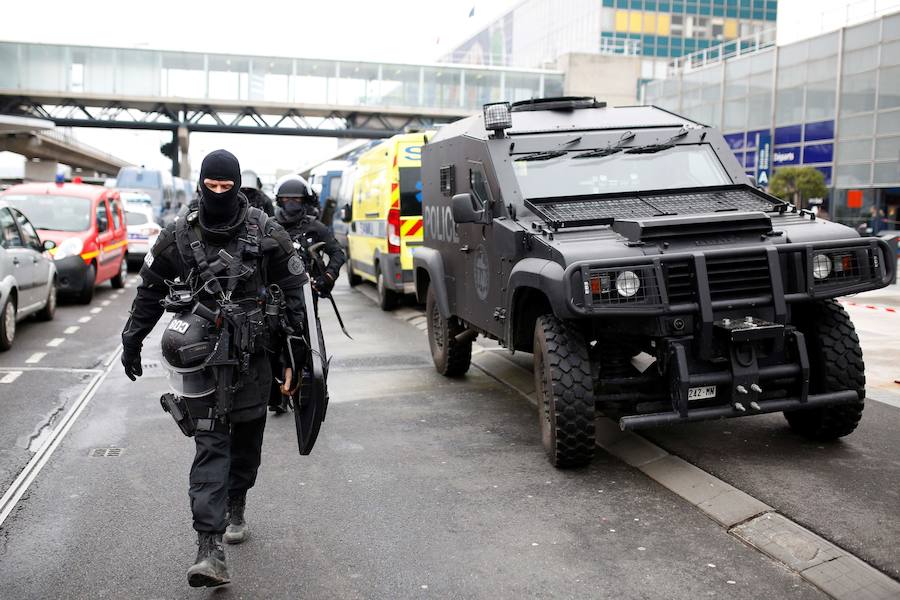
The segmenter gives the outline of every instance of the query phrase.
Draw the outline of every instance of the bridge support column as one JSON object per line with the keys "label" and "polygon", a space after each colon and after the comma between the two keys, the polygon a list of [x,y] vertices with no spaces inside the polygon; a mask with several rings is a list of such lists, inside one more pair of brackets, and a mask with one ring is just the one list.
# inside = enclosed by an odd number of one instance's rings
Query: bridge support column
{"label": "bridge support column", "polygon": [[30,160],[26,158],[24,165],[24,181],[53,182],[59,167],[59,162],[51,160]]}
{"label": "bridge support column", "polygon": [[184,179],[189,180],[191,176],[191,168],[189,156],[189,131],[187,127],[183,125],[179,125],[177,132],[177,138],[178,148],[180,152],[179,171],[179,176]]}

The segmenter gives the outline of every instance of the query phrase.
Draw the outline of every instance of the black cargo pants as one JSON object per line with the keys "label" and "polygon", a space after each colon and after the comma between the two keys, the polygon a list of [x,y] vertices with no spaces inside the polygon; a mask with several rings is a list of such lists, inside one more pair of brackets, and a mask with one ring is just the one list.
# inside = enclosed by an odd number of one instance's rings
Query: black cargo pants
{"label": "black cargo pants", "polygon": [[224,533],[226,526],[227,497],[243,495],[254,486],[260,464],[266,417],[263,405],[262,417],[251,420],[218,426],[216,431],[198,431],[195,435],[196,454],[191,468],[189,493],[194,529],[199,532]]}
{"label": "black cargo pants", "polygon": [[[226,528],[227,498],[245,494],[254,486],[260,464],[266,417],[265,394],[268,390],[272,379],[267,355],[257,355],[252,358],[250,372],[244,379],[244,383],[235,396],[234,409],[229,415],[227,424],[217,420],[214,431],[197,431],[194,436],[196,451],[190,474],[189,493],[194,529],[200,532],[223,533]],[[194,418],[214,415],[215,398],[208,396],[188,400],[188,408]]]}

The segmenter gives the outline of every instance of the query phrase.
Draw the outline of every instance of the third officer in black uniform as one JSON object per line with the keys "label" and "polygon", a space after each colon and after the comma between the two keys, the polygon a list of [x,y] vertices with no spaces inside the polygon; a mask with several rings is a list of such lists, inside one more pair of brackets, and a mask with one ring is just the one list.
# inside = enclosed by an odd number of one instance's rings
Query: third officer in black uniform
{"label": "third officer in black uniform", "polygon": [[162,350],[174,394],[165,394],[161,400],[186,435],[193,435],[197,450],[190,474],[189,496],[199,547],[196,563],[187,571],[190,586],[214,586],[229,582],[222,541],[238,544],[249,535],[243,512],[247,491],[254,486],[260,459],[266,416],[266,400],[272,379],[269,354],[277,352],[272,340],[288,340],[292,357],[304,354],[301,333],[307,324],[305,310],[309,281],[303,263],[283,228],[249,203],[239,189],[241,174],[238,158],[223,149],[208,154],[201,165],[198,206],[165,228],[143,264],[140,286],[122,336],[124,369],[132,380],[141,375],[141,344],[166,309],[176,314],[163,333]]}
{"label": "third officer in black uniform", "polygon": [[[295,247],[304,261],[317,297],[326,297],[330,295],[346,258],[342,248],[328,228],[317,219],[319,208],[318,197],[306,180],[299,176],[291,176],[281,181],[277,187],[275,217],[291,237]],[[270,393],[269,406],[270,410],[280,414],[286,411],[286,400],[274,385]]]}

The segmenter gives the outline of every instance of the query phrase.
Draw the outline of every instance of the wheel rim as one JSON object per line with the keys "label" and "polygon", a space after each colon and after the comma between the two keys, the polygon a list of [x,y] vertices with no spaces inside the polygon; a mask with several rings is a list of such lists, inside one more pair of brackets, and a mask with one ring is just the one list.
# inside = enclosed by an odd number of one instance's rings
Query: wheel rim
{"label": "wheel rim", "polygon": [[436,348],[440,350],[444,348],[444,338],[442,325],[442,321],[439,310],[436,303],[432,310],[431,318],[432,330],[432,335],[434,342]]}
{"label": "wheel rim", "polygon": [[14,338],[16,325],[14,305],[10,302],[8,302],[5,309],[4,316],[4,323],[7,341],[11,342]]}
{"label": "wheel rim", "polygon": [[384,297],[384,289],[385,291],[383,275],[379,272],[377,276],[376,285],[377,290],[379,297]]}
{"label": "wheel rim", "polygon": [[127,263],[124,257],[123,258],[120,264],[120,275],[123,280],[127,277]]}

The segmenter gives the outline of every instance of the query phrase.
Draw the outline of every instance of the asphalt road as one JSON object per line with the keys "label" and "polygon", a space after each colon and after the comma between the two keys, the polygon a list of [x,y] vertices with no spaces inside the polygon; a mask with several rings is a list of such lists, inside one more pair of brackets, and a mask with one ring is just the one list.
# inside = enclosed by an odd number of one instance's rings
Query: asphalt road
{"label": "asphalt road", "polygon": [[[165,389],[164,374],[156,362],[159,327],[145,345],[146,376],[132,384],[114,367],[0,532],[0,597],[25,599],[63,596],[69,598],[690,598],[822,598],[820,591],[733,537],[686,502],[600,450],[591,469],[571,472],[555,471],[542,456],[534,408],[514,392],[474,368],[467,377],[453,382],[434,373],[422,332],[375,308],[369,300],[340,284],[338,298],[355,341],[343,339],[327,309],[323,311],[329,347],[334,357],[331,385],[332,406],[313,456],[298,457],[292,422],[287,417],[270,417],[259,481],[249,497],[248,516],[253,535],[245,545],[226,548],[234,583],[218,590],[193,590],[186,585],[185,572],[196,553],[187,497],[187,476],[193,445],[159,409],[157,398]],[[113,301],[92,324],[83,343],[68,339],[53,352],[72,352],[69,364],[96,369],[116,344],[131,293]],[[44,347],[55,331],[32,333],[34,347]],[[27,392],[52,398],[64,388],[56,385]],[[120,448],[116,456],[92,457],[97,448]],[[4,368],[20,365],[11,355],[2,357]],[[21,427],[28,432],[36,426],[23,417]]]}

